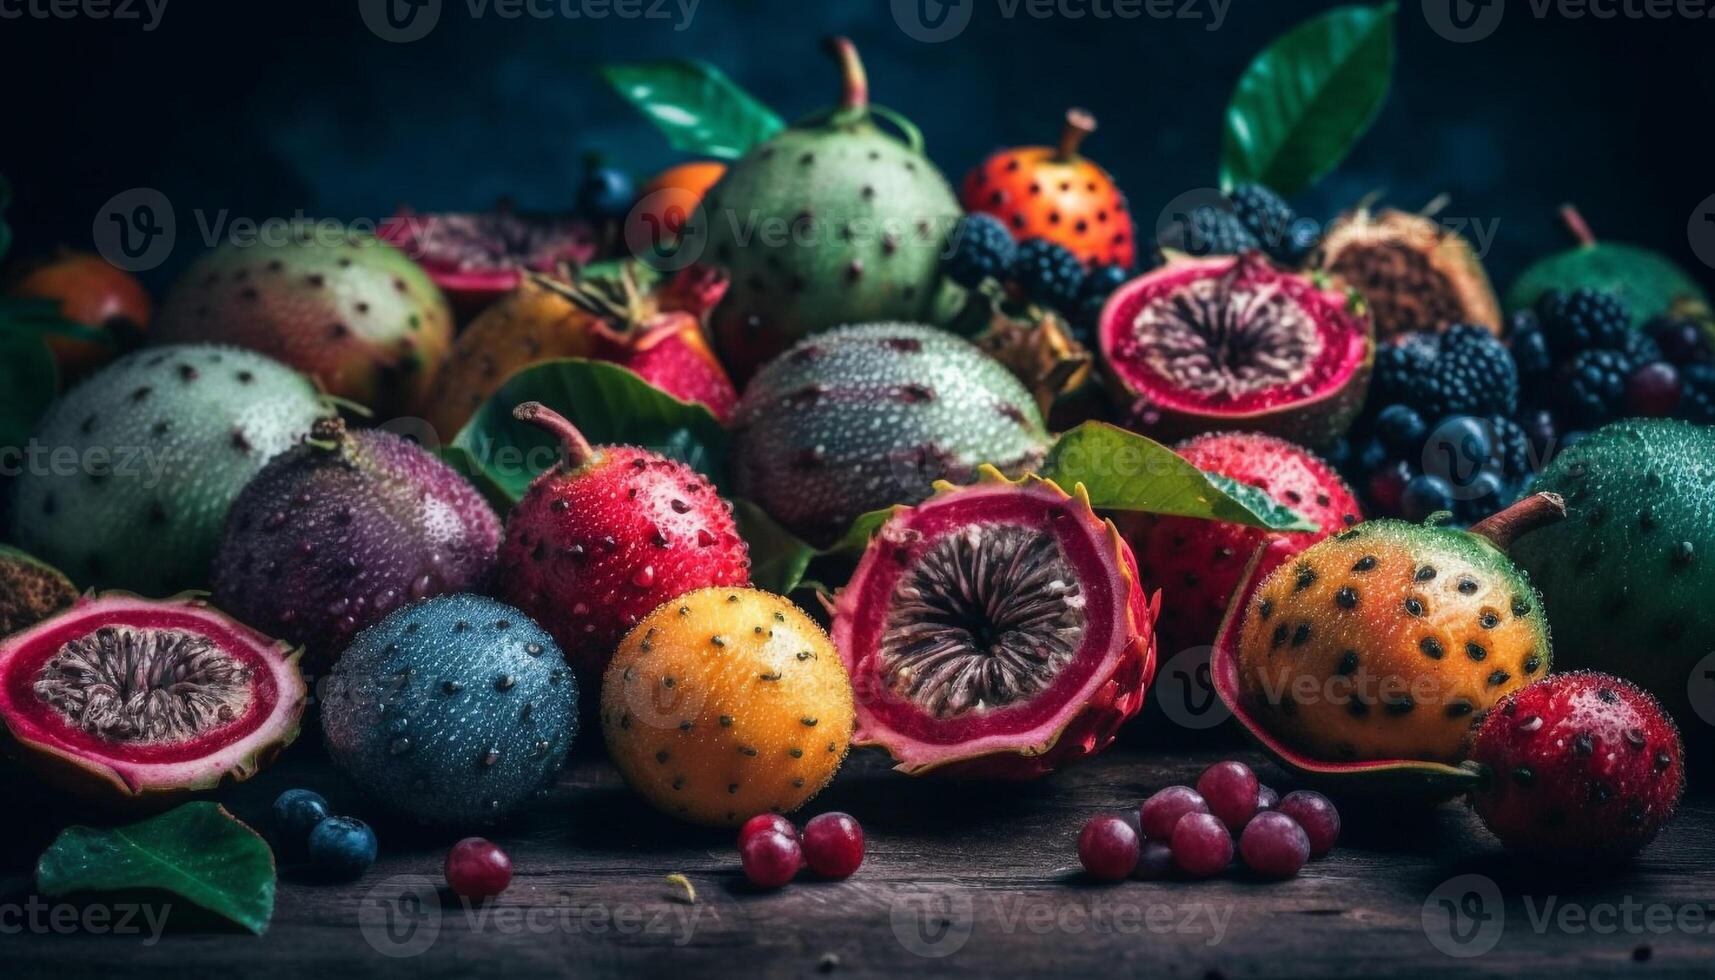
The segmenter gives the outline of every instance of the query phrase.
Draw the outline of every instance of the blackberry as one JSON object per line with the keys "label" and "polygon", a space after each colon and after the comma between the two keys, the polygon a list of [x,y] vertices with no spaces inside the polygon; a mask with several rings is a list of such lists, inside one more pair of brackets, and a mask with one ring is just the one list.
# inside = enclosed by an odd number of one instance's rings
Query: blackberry
{"label": "blackberry", "polygon": [[1531,441],[1524,428],[1507,416],[1494,416],[1488,420],[1493,434],[1490,460],[1492,465],[1509,485],[1516,485],[1531,473],[1533,451]]}
{"label": "blackberry", "polygon": [[1130,278],[1130,271],[1119,265],[1097,265],[1090,271],[1085,281],[1082,295],[1085,300],[1096,299],[1104,301]]}
{"label": "blackberry", "polygon": [[1442,334],[1426,333],[1412,334],[1378,359],[1379,398],[1408,404],[1428,420],[1455,415],[1511,415],[1517,408],[1519,389],[1518,370],[1507,347],[1481,326],[1455,324]]}
{"label": "blackberry", "polygon": [[1624,337],[1622,349],[1635,366],[1639,367],[1665,360],[1661,346],[1649,334],[1638,330],[1629,330]]}
{"label": "blackberry", "polygon": [[1644,326],[1643,332],[1655,340],[1663,352],[1665,359],[1677,366],[1707,362],[1712,359],[1708,336],[1697,322],[1665,315],[1656,317]]}
{"label": "blackberry", "polygon": [[1624,302],[1613,294],[1589,288],[1580,288],[1568,293],[1552,291],[1543,294],[1537,305],[1537,312],[1549,336],[1550,342],[1563,360],[1579,352],[1598,349],[1619,350],[1624,349],[1631,322],[1630,311]]}
{"label": "blackberry", "polygon": [[1194,209],[1186,218],[1174,222],[1164,235],[1161,245],[1196,257],[1205,257],[1213,255],[1232,255],[1261,248],[1259,240],[1231,210],[1213,205],[1204,205]]}
{"label": "blackberry", "polygon": [[1272,258],[1287,264],[1296,264],[1309,249],[1315,238],[1315,229],[1313,221],[1308,227],[1300,226],[1298,216],[1288,203],[1272,190],[1260,184],[1241,184],[1228,195],[1235,216]]}
{"label": "blackberry", "polygon": [[1676,415],[1689,421],[1701,424],[1715,424],[1715,364],[1690,364],[1681,369],[1680,375],[1682,390]]}
{"label": "blackberry", "polygon": [[1553,374],[1554,360],[1545,334],[1532,316],[1529,325],[1513,327],[1510,336],[1510,345],[1520,378],[1532,383]]}
{"label": "blackberry", "polygon": [[1033,237],[1019,244],[1016,256],[1011,266],[1011,277],[1030,299],[1058,310],[1076,312],[1079,308],[1079,299],[1087,276],[1083,265],[1071,251],[1053,241]]}
{"label": "blackberry", "polygon": [[1561,393],[1564,408],[1573,421],[1587,428],[1596,428],[1620,416],[1624,409],[1627,380],[1635,366],[1623,351],[1604,349],[1582,351],[1565,367]]}
{"label": "blackberry", "polygon": [[956,224],[951,237],[952,251],[943,261],[945,274],[955,282],[968,288],[976,288],[987,279],[1002,279],[1014,262],[1018,249],[1017,244],[1003,223],[991,215],[978,213],[965,216]]}

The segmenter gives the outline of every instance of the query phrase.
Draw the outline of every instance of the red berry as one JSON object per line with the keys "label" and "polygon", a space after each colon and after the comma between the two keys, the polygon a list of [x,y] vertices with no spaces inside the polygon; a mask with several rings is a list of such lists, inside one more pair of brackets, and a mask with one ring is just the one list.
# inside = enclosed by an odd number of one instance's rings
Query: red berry
{"label": "red berry", "polygon": [[1338,812],[1333,803],[1324,795],[1314,791],[1300,790],[1289,793],[1279,801],[1274,810],[1291,818],[1302,827],[1310,841],[1310,857],[1321,857],[1332,849],[1339,835],[1341,823]]}
{"label": "red berry", "polygon": [[749,881],[760,888],[772,889],[782,887],[793,879],[802,865],[802,852],[798,840],[777,831],[763,831],[741,841],[739,848],[742,868]]}
{"label": "red berry", "polygon": [[1239,841],[1240,854],[1246,865],[1257,874],[1268,877],[1287,878],[1297,874],[1310,856],[1310,840],[1303,828],[1292,818],[1281,813],[1271,811],[1258,814],[1245,826]]}
{"label": "red berry", "polygon": [[1205,770],[1198,780],[1196,789],[1207,803],[1210,811],[1224,822],[1229,830],[1236,833],[1246,826],[1258,809],[1259,783],[1253,771],[1242,762],[1227,761],[1214,764]]}
{"label": "red berry", "polygon": [[822,877],[832,879],[845,879],[857,871],[864,858],[864,833],[858,822],[848,814],[836,812],[817,815],[805,825],[802,838],[803,856],[809,868]]}
{"label": "red berry", "polygon": [[1171,847],[1163,842],[1148,840],[1141,844],[1133,876],[1141,880],[1160,880],[1169,877],[1175,868]]}
{"label": "red berry", "polygon": [[1628,413],[1633,416],[1646,417],[1668,417],[1677,408],[1682,389],[1678,372],[1672,365],[1665,362],[1655,362],[1641,366],[1631,374],[1627,381],[1626,392],[1626,402]]}
{"label": "red berry", "polygon": [[1115,815],[1098,815],[1087,822],[1079,836],[1078,851],[1080,860],[1089,876],[1104,881],[1119,881],[1132,874],[1138,863],[1140,842],[1137,833],[1122,817]]}
{"label": "red berry", "polygon": [[505,891],[512,877],[512,864],[507,854],[491,841],[478,837],[470,837],[457,842],[449,852],[445,862],[444,873],[448,885],[455,894],[469,898],[485,898],[498,895]]}
{"label": "red berry", "polygon": [[763,813],[752,817],[743,824],[738,835],[738,841],[742,845],[745,840],[759,833],[774,831],[794,839],[800,838],[798,828],[788,819],[778,813]]}
{"label": "red berry", "polygon": [[1189,813],[1207,813],[1209,809],[1205,799],[1189,786],[1175,785],[1160,790],[1140,806],[1140,822],[1144,835],[1151,840],[1168,841],[1180,819]]}
{"label": "red berry", "polygon": [[1194,877],[1210,877],[1225,869],[1232,859],[1234,848],[1231,834],[1219,818],[1207,813],[1188,813],[1179,821],[1172,832],[1170,845],[1175,863],[1179,868]]}

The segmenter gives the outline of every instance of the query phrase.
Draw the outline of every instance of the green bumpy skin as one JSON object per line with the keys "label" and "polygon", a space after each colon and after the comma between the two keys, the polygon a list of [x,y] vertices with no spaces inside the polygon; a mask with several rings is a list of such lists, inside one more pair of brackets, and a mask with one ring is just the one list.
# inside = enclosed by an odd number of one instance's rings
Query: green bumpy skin
{"label": "green bumpy skin", "polygon": [[1506,295],[1507,308],[1514,311],[1533,308],[1538,298],[1548,290],[1570,291],[1584,286],[1613,293],[1626,303],[1636,327],[1687,302],[1707,308],[1707,297],[1701,287],[1667,257],[1649,250],[1617,243],[1597,242],[1551,256],[1530,267],[1520,276]]}
{"label": "green bumpy skin", "polygon": [[1715,467],[1715,428],[1668,420],[1630,420],[1609,425],[1561,453],[1539,477],[1536,489],[1561,494],[1567,503],[1568,519],[1524,536],[1515,544],[1514,555],[1543,595],[1557,641],[1556,652],[1560,667],[1596,669],[1630,679],[1657,696],[1689,732],[1706,730],[1693,711],[1688,689],[1696,663],[1715,649]]}
{"label": "green bumpy skin", "polygon": [[242,489],[270,458],[296,444],[329,409],[310,380],[272,359],[248,351],[209,345],[151,347],[118,360],[54,403],[32,436],[41,453],[17,481],[11,536],[19,546],[53,565],[84,586],[164,597],[205,585],[228,511]]}

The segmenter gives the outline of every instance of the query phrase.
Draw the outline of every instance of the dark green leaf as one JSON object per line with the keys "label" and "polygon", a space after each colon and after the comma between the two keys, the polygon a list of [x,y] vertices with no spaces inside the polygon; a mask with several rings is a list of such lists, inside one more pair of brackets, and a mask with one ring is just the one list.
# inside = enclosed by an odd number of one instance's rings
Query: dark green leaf
{"label": "dark green leaf", "polygon": [[827,556],[860,554],[866,546],[871,536],[894,512],[892,508],[869,512],[859,517],[842,537],[827,548],[817,548],[803,541],[776,523],[759,507],[750,501],[740,500],[735,503],[735,515],[741,535],[748,544],[752,561],[751,580],[758,588],[784,595],[807,583],[805,575],[813,560]]}
{"label": "dark green leaf", "polygon": [[538,401],[569,419],[593,445],[627,444],[641,446],[686,463],[720,485],[725,481],[728,435],[705,406],[681,401],[651,385],[629,370],[607,362],[581,359],[563,359],[538,364],[512,377],[475,415],[453,441],[452,449],[468,454],[468,463],[454,455],[455,466],[474,466],[479,488],[486,480],[513,502],[520,498],[536,476],[558,462],[560,446],[549,433],[512,417],[513,408],[526,401]]}
{"label": "dark green leaf", "polygon": [[45,897],[57,898],[71,893],[158,890],[173,894],[257,934],[265,932],[272,915],[277,881],[272,851],[259,835],[215,803],[194,802],[141,822],[114,829],[73,826],[62,832],[44,853],[36,868],[37,887]]}
{"label": "dark green leaf", "polygon": [[51,353],[38,335],[20,332],[0,332],[0,447],[22,447],[27,443],[38,422],[57,394],[57,367]]}
{"label": "dark green leaf", "polygon": [[1169,448],[1149,438],[1106,423],[1087,422],[1063,434],[1051,448],[1040,474],[1069,490],[1078,482],[1084,485],[1094,508],[1140,511],[1221,521],[1275,530],[1317,530],[1317,525],[1275,501],[1261,490],[1223,477],[1204,473]]}
{"label": "dark green leaf", "polygon": [[613,65],[600,68],[602,76],[621,96],[646,115],[665,134],[673,147],[691,153],[734,160],[785,127],[780,117],[740,88],[718,69],[700,60],[688,59]]}
{"label": "dark green leaf", "polygon": [[1256,56],[1240,79],[1228,107],[1221,167],[1221,182],[1227,190],[1240,183],[1260,182],[1285,195],[1296,193],[1336,167],[1368,128],[1387,96],[1394,60],[1394,3],[1376,7],[1340,7],[1301,23]]}

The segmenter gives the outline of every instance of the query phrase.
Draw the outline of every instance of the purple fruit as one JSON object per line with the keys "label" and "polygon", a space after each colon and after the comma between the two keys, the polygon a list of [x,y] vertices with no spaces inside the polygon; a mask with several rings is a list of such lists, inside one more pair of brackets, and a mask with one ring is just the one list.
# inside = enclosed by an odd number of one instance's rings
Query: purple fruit
{"label": "purple fruit", "polygon": [[327,668],[355,635],[403,604],[435,595],[482,590],[493,570],[502,525],[480,494],[452,470],[406,439],[378,430],[347,431],[339,419],[319,421],[308,440],[271,461],[244,490],[231,510],[213,569],[215,604],[262,631],[305,646],[314,668]]}

